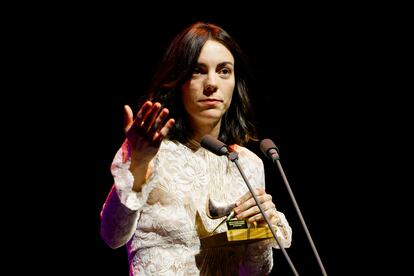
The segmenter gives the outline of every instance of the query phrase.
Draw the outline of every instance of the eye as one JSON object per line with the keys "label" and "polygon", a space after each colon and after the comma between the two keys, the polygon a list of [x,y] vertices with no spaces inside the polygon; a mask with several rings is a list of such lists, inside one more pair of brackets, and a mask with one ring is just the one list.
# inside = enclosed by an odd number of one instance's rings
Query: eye
{"label": "eye", "polygon": [[201,68],[197,66],[195,68],[194,66],[193,73],[194,74],[201,74],[202,72]]}
{"label": "eye", "polygon": [[223,77],[229,77],[231,75],[232,71],[232,69],[227,67],[224,67],[219,70],[219,74]]}

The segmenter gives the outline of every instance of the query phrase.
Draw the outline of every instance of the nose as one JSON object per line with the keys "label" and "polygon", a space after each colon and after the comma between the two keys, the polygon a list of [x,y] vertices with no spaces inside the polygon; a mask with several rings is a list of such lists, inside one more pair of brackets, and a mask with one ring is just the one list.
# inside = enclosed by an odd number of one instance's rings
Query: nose
{"label": "nose", "polygon": [[204,89],[206,92],[210,94],[215,92],[218,89],[217,84],[217,77],[215,72],[209,72],[206,79]]}

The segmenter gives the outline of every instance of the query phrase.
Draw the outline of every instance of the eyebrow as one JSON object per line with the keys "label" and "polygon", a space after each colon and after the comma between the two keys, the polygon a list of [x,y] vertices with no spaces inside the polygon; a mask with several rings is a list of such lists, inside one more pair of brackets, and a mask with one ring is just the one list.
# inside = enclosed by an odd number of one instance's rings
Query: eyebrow
{"label": "eyebrow", "polygon": [[[222,62],[217,65],[217,67],[222,67],[226,65],[230,65],[233,66],[235,65],[233,63],[229,61],[224,61],[226,62]],[[208,66],[204,63],[197,63],[196,65],[199,66],[206,67]]]}

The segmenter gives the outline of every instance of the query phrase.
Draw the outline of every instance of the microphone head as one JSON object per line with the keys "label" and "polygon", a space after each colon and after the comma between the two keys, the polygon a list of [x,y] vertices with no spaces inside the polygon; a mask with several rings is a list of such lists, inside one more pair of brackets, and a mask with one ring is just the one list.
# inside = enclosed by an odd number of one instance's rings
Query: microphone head
{"label": "microphone head", "polygon": [[278,155],[279,150],[272,140],[271,140],[267,138],[265,139],[263,139],[260,143],[260,148],[264,155],[268,157],[273,160],[278,159],[279,159],[279,153]]}
{"label": "microphone head", "polygon": [[228,154],[228,150],[226,145],[222,142],[212,136],[208,134],[206,136],[205,134],[201,140],[200,145],[204,148],[210,151],[219,156]]}

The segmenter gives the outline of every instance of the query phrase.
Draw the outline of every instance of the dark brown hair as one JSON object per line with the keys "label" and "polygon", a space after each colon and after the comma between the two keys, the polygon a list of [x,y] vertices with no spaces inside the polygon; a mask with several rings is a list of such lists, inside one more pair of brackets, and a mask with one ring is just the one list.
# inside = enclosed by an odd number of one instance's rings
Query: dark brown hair
{"label": "dark brown hair", "polygon": [[197,22],[188,27],[175,37],[169,46],[152,81],[147,99],[160,102],[162,105],[170,110],[170,116],[175,119],[176,123],[168,136],[169,139],[178,141],[182,143],[187,143],[192,136],[192,131],[190,126],[187,122],[187,116],[183,107],[180,89],[185,82],[190,79],[197,62],[201,50],[207,40],[214,40],[224,45],[233,55],[235,62],[235,76],[236,84],[231,103],[229,108],[222,118],[220,133],[218,138],[226,144],[234,144],[245,145],[251,141],[257,141],[257,134],[253,120],[253,112],[248,94],[247,82],[248,72],[247,60],[239,46],[230,36],[227,32],[218,26],[210,23]]}

